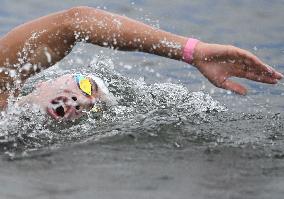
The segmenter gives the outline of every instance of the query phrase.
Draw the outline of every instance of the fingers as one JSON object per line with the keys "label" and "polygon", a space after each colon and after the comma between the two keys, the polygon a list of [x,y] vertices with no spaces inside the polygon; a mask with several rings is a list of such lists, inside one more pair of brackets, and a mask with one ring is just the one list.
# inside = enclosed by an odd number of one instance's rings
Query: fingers
{"label": "fingers", "polygon": [[283,78],[283,76],[282,74],[271,67],[264,63],[257,57],[251,53],[245,50],[241,49],[238,50],[239,59],[242,63],[245,66],[250,70],[248,71],[253,71],[258,74],[264,76],[270,77],[279,80]]}
{"label": "fingers", "polygon": [[[271,67],[267,65],[263,62],[256,56],[250,52],[246,50],[234,46],[228,45],[223,45],[213,44],[207,46],[207,49],[205,49],[208,60],[214,60],[220,63],[225,63],[234,66],[230,68],[234,69],[229,73],[236,73],[235,72],[240,74],[235,76],[239,76],[244,77],[245,72],[253,72],[258,75],[260,76],[264,76],[272,78],[279,80],[283,78],[282,74]],[[241,69],[238,71],[235,70]]]}
{"label": "fingers", "polygon": [[233,76],[249,79],[254,81],[266,83],[271,84],[276,84],[279,80],[283,78],[283,75],[271,67],[262,62],[258,57],[251,53],[245,50],[232,46],[219,45],[213,44],[215,45],[208,45],[206,49],[204,49],[205,53],[207,59],[205,59],[199,63],[200,65],[198,68],[203,75],[209,79],[213,84],[217,86],[234,92],[243,95],[247,94],[247,89],[243,86],[239,84],[227,79]]}
{"label": "fingers", "polygon": [[282,74],[271,67],[267,65],[264,65],[268,68],[267,69],[271,71],[271,77],[272,77],[279,80],[283,78],[283,74]]}
{"label": "fingers", "polygon": [[256,56],[250,52],[233,46],[226,46],[227,49],[224,54],[224,55],[228,57],[226,59],[230,58],[240,65],[247,69],[247,71],[257,73],[257,74],[273,78],[279,80],[283,78],[282,74],[271,67],[267,65],[263,62]]}
{"label": "fingers", "polygon": [[236,70],[232,72],[230,76],[241,77],[239,78],[244,78],[255,81],[265,83],[271,84],[275,84],[280,80],[271,75],[261,74],[260,74],[256,72],[248,72],[243,70],[237,69]]}
{"label": "fingers", "polygon": [[252,72],[247,72],[244,76],[245,78],[255,81],[265,83],[272,84],[276,84],[278,81],[279,80],[275,78],[270,76],[259,75]]}
{"label": "fingers", "polygon": [[246,59],[242,60],[242,63],[234,64],[230,64],[232,63],[226,64],[232,69],[231,71],[231,75],[234,76],[238,77],[245,78],[259,82],[273,84],[277,83],[277,81],[282,79],[283,75],[271,67],[261,62],[257,62],[257,60],[256,59],[254,63],[252,62],[254,61]]}
{"label": "fingers", "polygon": [[232,91],[241,95],[246,95],[247,91],[247,89],[243,86],[239,84],[228,79],[227,79],[221,84],[221,88]]}

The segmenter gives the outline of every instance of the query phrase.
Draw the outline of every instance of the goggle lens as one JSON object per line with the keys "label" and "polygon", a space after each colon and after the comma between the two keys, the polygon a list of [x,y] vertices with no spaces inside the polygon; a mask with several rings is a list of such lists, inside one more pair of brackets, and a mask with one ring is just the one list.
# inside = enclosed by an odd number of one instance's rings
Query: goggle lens
{"label": "goggle lens", "polygon": [[[85,93],[87,95],[91,96],[93,91],[92,89],[93,84],[95,85],[93,86],[97,87],[97,86],[95,82],[92,84],[89,78],[81,74],[76,74],[75,73],[74,78],[77,84],[81,91]],[[90,111],[93,112],[101,112],[102,110],[103,109],[94,105]]]}
{"label": "goggle lens", "polygon": [[85,77],[86,76],[80,74],[76,74],[75,76],[75,80],[78,85],[79,88],[86,94],[90,96],[92,95],[92,84],[89,79]]}

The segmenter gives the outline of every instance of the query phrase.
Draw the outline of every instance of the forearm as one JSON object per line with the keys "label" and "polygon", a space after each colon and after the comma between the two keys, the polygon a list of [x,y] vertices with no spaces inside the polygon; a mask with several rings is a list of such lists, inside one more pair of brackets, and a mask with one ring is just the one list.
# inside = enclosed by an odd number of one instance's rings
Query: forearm
{"label": "forearm", "polygon": [[187,38],[169,33],[129,18],[104,11],[86,7],[82,7],[80,8],[76,8],[69,11],[70,18],[69,25],[71,31],[79,33],[81,38],[87,41],[97,45],[110,47],[121,50],[127,50],[132,51],[136,50],[154,54],[178,60],[182,60],[182,49],[186,42]]}

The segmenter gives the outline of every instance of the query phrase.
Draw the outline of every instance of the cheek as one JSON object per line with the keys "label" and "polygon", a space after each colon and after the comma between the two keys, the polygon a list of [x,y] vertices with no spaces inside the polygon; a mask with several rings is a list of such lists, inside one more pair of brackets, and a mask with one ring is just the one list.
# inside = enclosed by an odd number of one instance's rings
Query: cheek
{"label": "cheek", "polygon": [[40,89],[45,86],[44,85],[42,82],[38,82],[35,87],[36,89]]}

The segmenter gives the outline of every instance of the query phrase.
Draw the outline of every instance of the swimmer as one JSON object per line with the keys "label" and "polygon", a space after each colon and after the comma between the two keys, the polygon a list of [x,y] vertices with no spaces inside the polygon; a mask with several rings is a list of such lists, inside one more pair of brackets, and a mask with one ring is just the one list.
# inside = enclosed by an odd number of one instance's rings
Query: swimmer
{"label": "swimmer", "polygon": [[[14,28],[0,39],[0,63],[2,67],[0,71],[0,86],[1,90],[0,103],[2,110],[7,106],[7,100],[13,89],[13,95],[17,96],[22,84],[31,76],[53,65],[65,57],[72,49],[76,42],[83,41],[101,46],[119,50],[145,52],[185,62],[194,66],[215,86],[243,95],[247,94],[247,89],[242,85],[229,79],[231,77],[237,77],[270,84],[275,84],[284,76],[264,63],[253,54],[245,50],[229,45],[210,44],[195,39],[177,35],[161,30],[123,16],[90,7],[76,7],[70,9],[39,18]],[[82,74],[78,73],[61,76],[53,80],[38,83],[34,91],[18,101],[19,105],[30,104],[35,104],[56,120],[72,120],[83,115],[85,111],[90,111],[97,100],[106,101],[111,101],[111,96],[102,80],[90,74]]]}

